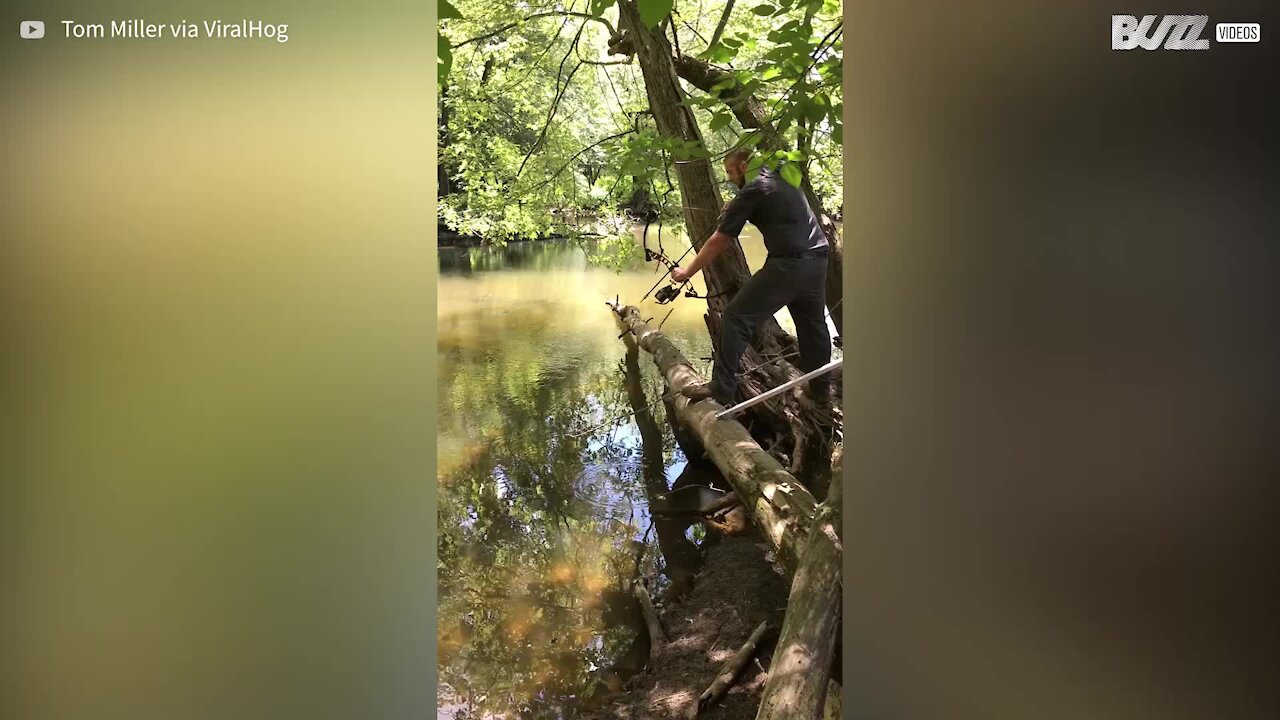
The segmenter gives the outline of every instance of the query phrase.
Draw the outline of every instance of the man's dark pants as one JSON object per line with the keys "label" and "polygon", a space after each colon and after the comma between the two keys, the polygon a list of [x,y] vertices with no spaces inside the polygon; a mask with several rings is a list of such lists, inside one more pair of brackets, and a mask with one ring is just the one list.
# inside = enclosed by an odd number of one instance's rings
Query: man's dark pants
{"label": "man's dark pants", "polygon": [[[735,402],[739,362],[755,333],[765,321],[783,307],[788,308],[795,324],[800,354],[799,368],[808,373],[828,363],[831,357],[831,343],[825,316],[825,293],[827,258],[825,254],[798,257],[769,257],[761,270],[748,280],[728,305],[722,319],[721,341],[714,365],[711,391],[717,402],[727,407]],[[829,375],[823,375],[810,381],[810,392],[818,398],[829,393]]]}

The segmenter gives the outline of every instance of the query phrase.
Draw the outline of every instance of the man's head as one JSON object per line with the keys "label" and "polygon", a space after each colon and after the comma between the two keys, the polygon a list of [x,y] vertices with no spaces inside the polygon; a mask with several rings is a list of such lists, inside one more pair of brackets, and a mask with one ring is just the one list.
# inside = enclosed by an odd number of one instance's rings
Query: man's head
{"label": "man's head", "polygon": [[737,187],[742,188],[745,184],[746,168],[752,153],[750,149],[744,148],[735,148],[728,153],[724,160],[724,167],[728,177]]}

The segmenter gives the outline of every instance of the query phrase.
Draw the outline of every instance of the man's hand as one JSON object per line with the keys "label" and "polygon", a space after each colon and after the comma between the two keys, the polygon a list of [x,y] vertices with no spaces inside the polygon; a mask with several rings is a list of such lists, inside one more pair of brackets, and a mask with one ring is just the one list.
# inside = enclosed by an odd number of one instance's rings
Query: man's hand
{"label": "man's hand", "polygon": [[693,273],[686,269],[679,267],[674,267],[671,273],[672,280],[678,283],[683,283],[692,277]]}

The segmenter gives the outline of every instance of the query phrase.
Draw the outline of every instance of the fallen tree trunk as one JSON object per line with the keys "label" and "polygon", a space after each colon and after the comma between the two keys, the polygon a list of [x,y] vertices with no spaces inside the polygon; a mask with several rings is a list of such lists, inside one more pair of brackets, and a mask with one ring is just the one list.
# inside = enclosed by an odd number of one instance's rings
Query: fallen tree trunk
{"label": "fallen tree trunk", "polygon": [[823,715],[840,620],[842,548],[839,534],[842,496],[839,461],[836,462],[834,482],[809,534],[793,580],[785,619],[775,651],[756,720],[819,720]]}
{"label": "fallen tree trunk", "polygon": [[777,460],[762,449],[740,423],[732,418],[716,419],[715,414],[723,408],[712,400],[692,402],[678,393],[686,387],[704,380],[668,338],[648,325],[634,306],[612,306],[622,323],[635,338],[638,345],[651,354],[671,391],[671,405],[679,422],[698,438],[708,456],[728,481],[784,567],[793,573],[797,565],[799,551],[816,515],[816,502],[812,494],[781,466]]}
{"label": "fallen tree trunk", "polygon": [[703,691],[688,713],[688,718],[696,718],[699,713],[719,700],[732,686],[734,681],[748,661],[755,655],[760,643],[768,629],[768,622],[761,622],[741,648],[723,664],[718,674],[709,687]]}

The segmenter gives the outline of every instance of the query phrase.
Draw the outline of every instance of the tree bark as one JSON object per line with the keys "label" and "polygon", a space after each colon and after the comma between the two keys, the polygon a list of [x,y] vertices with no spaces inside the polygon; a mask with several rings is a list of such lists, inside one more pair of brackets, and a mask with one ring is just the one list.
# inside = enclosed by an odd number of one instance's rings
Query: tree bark
{"label": "tree bark", "polygon": [[775,651],[756,720],[820,720],[823,715],[840,620],[842,549],[839,534],[843,484],[840,480],[840,464],[837,460],[834,480],[827,500],[823,504],[809,533],[792,584],[786,616]]}

